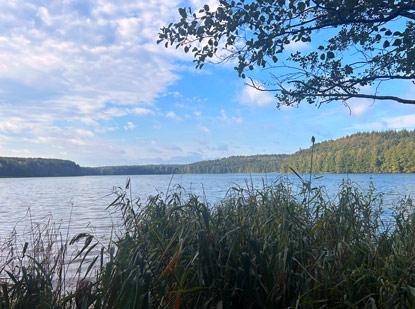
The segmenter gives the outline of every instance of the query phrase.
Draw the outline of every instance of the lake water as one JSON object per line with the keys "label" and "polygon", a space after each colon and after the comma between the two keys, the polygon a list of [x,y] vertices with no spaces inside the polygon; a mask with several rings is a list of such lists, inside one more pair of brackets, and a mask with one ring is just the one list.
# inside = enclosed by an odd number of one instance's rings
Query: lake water
{"label": "lake water", "polygon": [[[114,187],[125,187],[128,176],[85,176],[83,177],[26,178],[16,178],[0,179],[0,239],[7,237],[13,229],[17,229],[17,234],[23,235],[30,230],[30,226],[43,222],[50,217],[52,221],[59,223],[65,229],[70,226],[71,235],[83,232],[93,232],[104,242],[108,240],[109,230],[117,221],[117,216],[107,206],[116,198],[112,193]],[[170,191],[178,184],[187,192],[206,197],[207,201],[212,205],[224,197],[231,187],[237,185],[246,187],[246,183],[255,187],[260,188],[263,182],[270,184],[279,177],[298,185],[301,183],[296,175],[262,174],[228,174],[224,175],[174,175],[173,179],[170,175],[145,175],[130,176],[133,197],[140,197],[143,202],[147,197],[167,190],[171,180]],[[377,190],[384,193],[387,201],[395,201],[406,195],[415,196],[415,174],[325,174],[321,178],[313,180],[313,184],[326,186],[327,190],[330,194],[335,194],[342,179],[349,179],[353,181],[365,191],[372,181]],[[303,177],[308,180],[308,174]]]}

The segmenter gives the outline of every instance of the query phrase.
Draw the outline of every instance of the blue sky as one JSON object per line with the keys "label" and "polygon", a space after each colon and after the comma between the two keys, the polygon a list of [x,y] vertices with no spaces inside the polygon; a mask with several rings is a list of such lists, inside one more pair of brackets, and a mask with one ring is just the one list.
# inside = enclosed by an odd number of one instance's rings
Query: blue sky
{"label": "blue sky", "polygon": [[[201,70],[194,69],[191,56],[175,49],[167,49],[156,44],[158,28],[178,19],[177,8],[184,5],[200,7],[207,1],[213,6],[215,1],[192,0],[188,2],[169,0],[105,1],[27,1],[16,0],[0,2],[0,156],[41,157],[70,159],[84,166],[161,163],[185,163],[234,155],[245,155],[271,153],[290,153],[309,147],[312,134],[319,141],[334,139],[360,131],[415,128],[415,107],[387,101],[373,103],[367,100],[354,100],[350,102],[352,113],[340,102],[319,107],[304,104],[297,108],[275,108],[276,102],[270,93],[257,92],[246,86],[229,64],[218,66],[206,66]],[[380,90],[406,97],[415,96],[414,84],[409,83],[395,83]],[[292,45],[291,51],[312,49],[312,45],[302,44]],[[259,79],[266,73],[258,72],[255,77]]]}

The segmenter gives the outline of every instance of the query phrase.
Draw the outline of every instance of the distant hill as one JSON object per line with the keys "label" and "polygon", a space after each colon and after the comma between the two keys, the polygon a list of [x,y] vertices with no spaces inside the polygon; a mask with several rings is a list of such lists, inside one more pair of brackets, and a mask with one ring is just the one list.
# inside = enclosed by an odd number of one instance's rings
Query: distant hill
{"label": "distant hill", "polygon": [[[313,160],[313,173],[415,173],[415,131],[388,131],[365,133],[358,133],[342,138],[335,140],[331,140],[315,144]],[[297,152],[291,155],[284,163],[282,167],[282,172],[290,172],[289,166],[300,173],[308,173],[310,169],[311,147]]]}

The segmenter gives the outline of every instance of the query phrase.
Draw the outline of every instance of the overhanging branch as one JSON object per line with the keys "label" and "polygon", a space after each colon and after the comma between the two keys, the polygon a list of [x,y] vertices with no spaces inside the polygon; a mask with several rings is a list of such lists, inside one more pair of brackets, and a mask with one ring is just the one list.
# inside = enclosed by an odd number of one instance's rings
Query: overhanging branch
{"label": "overhanging branch", "polygon": [[306,97],[313,97],[325,99],[329,101],[334,100],[339,100],[346,101],[353,98],[358,98],[376,100],[389,100],[398,102],[404,104],[408,104],[415,105],[415,99],[407,99],[395,96],[387,95],[366,94],[358,93],[338,93],[319,91],[310,87],[306,90],[302,91],[291,91],[286,89],[282,87],[281,88],[269,89],[265,88],[260,84],[254,81],[250,77],[251,83],[245,83],[246,85],[251,87],[259,91],[270,92],[277,92],[289,97],[302,99]]}

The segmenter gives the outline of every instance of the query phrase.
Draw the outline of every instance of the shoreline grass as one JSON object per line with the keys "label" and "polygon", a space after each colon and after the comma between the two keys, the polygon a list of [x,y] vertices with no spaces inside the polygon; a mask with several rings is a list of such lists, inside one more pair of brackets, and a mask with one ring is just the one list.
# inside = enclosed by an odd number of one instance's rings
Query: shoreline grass
{"label": "shoreline grass", "polygon": [[[130,187],[117,191],[117,197],[109,207],[115,208],[122,217],[121,235],[107,246],[103,246],[90,235],[83,233],[72,239],[52,239],[58,250],[46,262],[34,254],[31,245],[26,245],[0,268],[2,279],[5,275],[9,279],[1,283],[0,308],[23,308],[30,303],[32,307],[49,308],[198,308],[415,308],[415,221],[412,200],[405,198],[393,206],[389,217],[385,216],[382,197],[371,188],[364,193],[351,182],[345,181],[340,185],[336,200],[329,200],[323,188],[313,188],[305,182],[299,195],[293,195],[292,185],[277,182],[259,189],[234,187],[224,199],[213,207],[205,201],[180,189],[166,195],[160,194],[149,198],[144,204],[133,197]],[[60,254],[76,242],[80,245],[75,255],[68,260],[79,267],[77,287],[62,287],[63,282],[53,281],[66,262]],[[33,244],[43,248],[47,242]]]}

